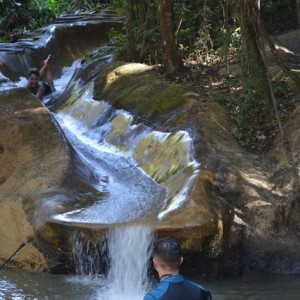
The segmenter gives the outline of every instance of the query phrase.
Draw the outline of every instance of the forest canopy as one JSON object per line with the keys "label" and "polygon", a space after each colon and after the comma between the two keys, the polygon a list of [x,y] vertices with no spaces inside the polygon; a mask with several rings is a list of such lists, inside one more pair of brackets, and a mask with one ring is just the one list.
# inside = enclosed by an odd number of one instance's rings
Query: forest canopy
{"label": "forest canopy", "polygon": [[[105,0],[75,0],[71,1],[61,0],[18,0],[0,0],[0,42],[15,42],[29,31],[43,26],[66,14],[96,13],[104,9],[124,17],[123,27],[112,28],[109,33],[114,45],[114,53],[120,60],[146,63],[155,66],[171,80],[191,85],[197,92],[208,97],[213,97],[228,113],[233,124],[231,132],[242,145],[251,150],[260,152],[268,149],[278,132],[278,122],[285,121],[294,108],[293,95],[289,90],[285,76],[299,84],[299,78],[294,76],[288,68],[283,68],[284,75],[275,82],[268,72],[265,45],[272,50],[276,61],[282,68],[283,64],[269,35],[277,35],[299,28],[299,16],[300,0]],[[278,104],[280,111],[274,117],[274,109]],[[205,90],[207,86],[211,87],[209,91]]]}

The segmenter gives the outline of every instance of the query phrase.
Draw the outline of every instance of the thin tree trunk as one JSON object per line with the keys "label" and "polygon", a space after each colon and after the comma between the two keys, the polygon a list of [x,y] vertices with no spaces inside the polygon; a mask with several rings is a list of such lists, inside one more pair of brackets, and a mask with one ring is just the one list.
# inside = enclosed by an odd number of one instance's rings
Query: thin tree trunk
{"label": "thin tree trunk", "polygon": [[127,46],[127,61],[134,61],[135,55],[135,46],[134,27],[133,21],[134,19],[134,0],[126,0],[126,26]]}
{"label": "thin tree trunk", "polygon": [[233,8],[235,15],[238,20],[241,27],[242,38],[243,52],[244,52],[242,64],[242,68],[247,76],[261,76],[259,83],[260,86],[255,86],[255,90],[259,89],[264,92],[266,96],[270,99],[270,93],[267,75],[266,72],[267,71],[264,66],[264,58],[262,52],[262,47],[265,42],[265,38],[261,29],[261,22],[260,13],[257,6],[257,1],[249,0],[241,0],[237,1],[233,1]]}
{"label": "thin tree trunk", "polygon": [[158,0],[160,15],[160,21],[161,35],[162,45],[164,52],[164,62],[165,72],[168,74],[172,74],[176,72],[181,66],[182,62],[179,56],[178,48],[175,34],[174,17],[173,4],[172,0]]}
{"label": "thin tree trunk", "polygon": [[139,5],[138,3],[139,21],[142,32],[141,45],[141,47],[139,52],[140,60],[143,61],[144,59],[145,46],[146,40],[146,36],[147,24],[148,10],[146,14],[146,6],[144,0],[140,0]]}
{"label": "thin tree trunk", "polygon": [[296,2],[297,12],[298,26],[300,26],[300,0],[295,0]]}
{"label": "thin tree trunk", "polygon": [[229,10],[228,1],[230,0],[225,0],[223,5],[223,11],[224,23],[223,28],[224,26],[226,36],[225,39],[225,58],[226,72],[228,75],[229,71],[229,65],[228,60],[230,45],[230,41],[228,37],[229,32],[229,28],[228,24],[229,20]]}
{"label": "thin tree trunk", "polygon": [[221,17],[222,12],[221,11],[221,1],[219,0],[207,0],[209,1],[204,1],[204,6],[208,6],[207,7],[209,11],[209,23],[208,21],[209,28],[209,32],[211,41],[215,41],[217,38],[219,33],[218,32],[222,22]]}

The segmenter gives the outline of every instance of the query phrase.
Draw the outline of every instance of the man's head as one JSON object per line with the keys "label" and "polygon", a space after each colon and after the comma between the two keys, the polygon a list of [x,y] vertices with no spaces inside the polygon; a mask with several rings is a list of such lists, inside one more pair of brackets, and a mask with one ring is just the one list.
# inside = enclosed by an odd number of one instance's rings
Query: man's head
{"label": "man's head", "polygon": [[164,275],[165,271],[173,273],[179,273],[179,267],[183,260],[181,253],[181,248],[176,239],[168,237],[165,238],[162,238],[157,240],[154,245],[153,258],[154,267],[158,272],[160,276]]}
{"label": "man's head", "polygon": [[40,78],[40,74],[38,69],[36,68],[32,68],[34,69],[30,69],[28,73],[28,82],[31,87],[36,87],[38,86],[38,82]]}

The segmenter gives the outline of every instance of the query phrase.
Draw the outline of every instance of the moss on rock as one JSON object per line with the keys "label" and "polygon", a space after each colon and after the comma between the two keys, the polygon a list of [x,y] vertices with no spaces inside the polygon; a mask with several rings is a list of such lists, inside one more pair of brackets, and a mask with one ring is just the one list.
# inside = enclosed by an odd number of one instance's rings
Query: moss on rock
{"label": "moss on rock", "polygon": [[105,99],[114,104],[115,107],[121,107],[127,110],[135,113],[144,118],[155,120],[177,108],[183,106],[192,93],[187,87],[177,84],[171,84],[167,82],[149,66],[135,63],[126,64],[116,63],[102,71],[101,77],[99,77],[95,84],[95,90],[94,94],[95,98]]}

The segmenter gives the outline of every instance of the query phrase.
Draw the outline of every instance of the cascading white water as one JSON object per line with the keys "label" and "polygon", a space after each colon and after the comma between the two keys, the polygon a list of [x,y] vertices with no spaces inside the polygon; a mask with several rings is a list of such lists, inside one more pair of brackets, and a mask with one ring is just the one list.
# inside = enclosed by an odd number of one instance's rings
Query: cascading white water
{"label": "cascading white water", "polygon": [[[152,248],[154,234],[152,229],[146,226],[138,225],[130,225],[123,227],[116,227],[108,231],[107,238],[107,243],[96,242],[92,242],[83,234],[74,234],[72,239],[73,245],[73,253],[75,268],[78,275],[89,275],[90,280],[99,282],[99,286],[96,291],[93,299],[102,300],[139,300],[143,298],[149,285],[149,280],[147,274]],[[102,263],[109,265],[107,276],[101,275],[99,277],[99,272],[104,272],[101,268]]]}
{"label": "cascading white water", "polygon": [[102,272],[101,265],[102,267],[105,261],[105,256],[104,252],[105,250],[101,242],[94,242],[90,241],[88,236],[83,233],[75,233],[71,236],[73,261],[76,274],[94,276]]}
{"label": "cascading white water", "polygon": [[[161,132],[155,131],[142,124],[134,124],[134,118],[128,112],[121,110],[116,110],[106,102],[93,99],[93,83],[85,87],[83,93],[74,93],[73,97],[54,115],[74,151],[73,162],[75,173],[90,186],[92,191],[102,192],[100,196],[92,193],[87,204],[51,217],[56,221],[80,224],[106,225],[111,228],[107,234],[107,242],[99,241],[90,241],[88,236],[82,233],[75,233],[72,239],[73,245],[73,256],[76,273],[99,283],[96,293],[95,299],[100,300],[138,300],[142,299],[149,285],[147,273],[154,233],[152,229],[143,225],[132,225],[132,222],[144,222],[155,217],[161,219],[170,211],[179,207],[186,197],[186,192],[191,177],[198,168],[198,163],[193,160],[191,153],[191,140],[187,132]],[[169,195],[167,187],[159,183],[167,175],[173,178],[177,172],[181,175],[181,180],[176,180],[176,192],[173,196],[172,205],[166,206]],[[107,277],[103,275],[105,265],[108,265]],[[57,87],[64,86],[62,79],[62,83],[56,82]],[[79,197],[81,201],[86,194],[82,192]],[[123,224],[122,226],[112,227],[112,224]],[[102,189],[103,182],[105,182],[105,193]],[[166,157],[160,161],[159,155]],[[139,166],[144,164],[144,169]],[[45,98],[44,104],[48,103]]]}
{"label": "cascading white water", "polygon": [[147,227],[139,225],[140,226],[129,226],[121,228],[116,228],[111,230],[108,241],[108,246],[110,261],[110,267],[108,276],[109,284],[109,289],[113,291],[113,298],[110,300],[125,299],[131,300],[138,299],[142,299],[148,286],[147,270],[150,257],[152,252],[153,230]]}

